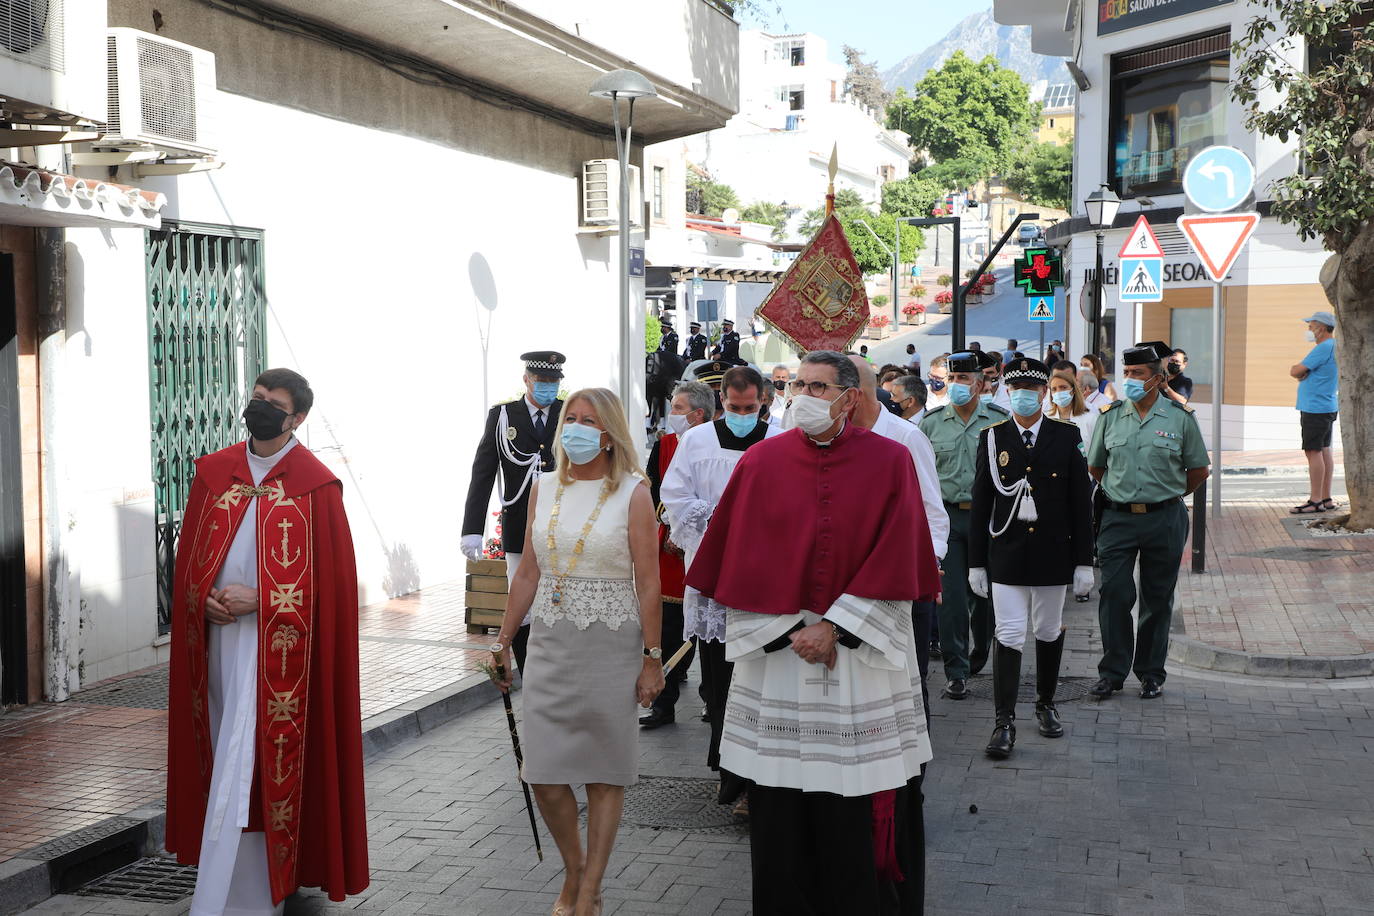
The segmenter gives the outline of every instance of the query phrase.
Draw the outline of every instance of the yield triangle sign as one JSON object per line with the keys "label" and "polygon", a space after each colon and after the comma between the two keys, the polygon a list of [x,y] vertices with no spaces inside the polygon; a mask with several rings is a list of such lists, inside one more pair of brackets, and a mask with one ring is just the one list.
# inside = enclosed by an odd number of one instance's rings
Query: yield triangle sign
{"label": "yield triangle sign", "polygon": [[1141,215],[1135,224],[1118,254],[1118,258],[1132,257],[1137,258],[1163,258],[1165,254],[1157,238],[1150,227],[1146,216]]}
{"label": "yield triangle sign", "polygon": [[1254,212],[1184,216],[1178,218],[1177,224],[1202,262],[1213,282],[1222,282],[1257,226],[1260,216]]}

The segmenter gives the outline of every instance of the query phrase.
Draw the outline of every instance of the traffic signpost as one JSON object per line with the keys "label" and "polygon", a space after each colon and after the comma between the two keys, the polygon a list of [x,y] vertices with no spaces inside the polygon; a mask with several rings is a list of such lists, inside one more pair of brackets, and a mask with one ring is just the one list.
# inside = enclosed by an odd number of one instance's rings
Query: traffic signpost
{"label": "traffic signpost", "polygon": [[1212,514],[1214,518],[1221,516],[1222,451],[1221,440],[1223,393],[1223,281],[1259,223],[1259,214],[1255,212],[1232,212],[1251,198],[1256,175],[1253,163],[1245,153],[1232,147],[1213,145],[1194,155],[1184,172],[1183,187],[1189,203],[1205,213],[1184,215],[1176,222],[1213,281],[1212,330],[1213,337],[1212,480]]}
{"label": "traffic signpost", "polygon": [[1141,214],[1119,251],[1121,282],[1117,290],[1120,302],[1158,302],[1163,300],[1164,277],[1163,273],[1164,251],[1153,231],[1146,216]]}
{"label": "traffic signpost", "polygon": [[1042,322],[1053,322],[1055,318],[1055,306],[1053,297],[1038,297],[1028,301],[1028,320]]}

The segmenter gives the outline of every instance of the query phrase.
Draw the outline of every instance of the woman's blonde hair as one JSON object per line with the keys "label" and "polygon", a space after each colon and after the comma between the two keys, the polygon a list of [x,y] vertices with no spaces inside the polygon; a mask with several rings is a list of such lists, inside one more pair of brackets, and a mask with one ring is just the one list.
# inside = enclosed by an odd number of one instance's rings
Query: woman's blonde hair
{"label": "woman's blonde hair", "polygon": [[574,392],[565,399],[560,415],[558,431],[554,439],[555,471],[560,482],[567,485],[573,481],[570,471],[571,464],[562,446],[562,433],[570,407],[576,400],[585,400],[592,408],[609,438],[609,462],[608,480],[618,485],[623,476],[635,477],[639,475],[639,456],[634,444],[621,401],[613,391],[605,388],[586,388]]}
{"label": "woman's blonde hair", "polygon": [[1089,412],[1075,373],[1064,370],[1056,370],[1051,373],[1051,379],[1058,378],[1069,383],[1072,399],[1070,407],[1071,416],[1075,417],[1080,416]]}

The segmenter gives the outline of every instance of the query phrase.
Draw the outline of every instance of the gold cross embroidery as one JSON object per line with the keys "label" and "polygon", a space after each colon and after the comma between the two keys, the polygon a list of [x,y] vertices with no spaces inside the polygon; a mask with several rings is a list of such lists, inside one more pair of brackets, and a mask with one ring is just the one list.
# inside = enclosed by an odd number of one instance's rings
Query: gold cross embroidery
{"label": "gold cross embroidery", "polygon": [[297,585],[288,583],[277,587],[270,593],[270,602],[273,609],[297,611],[302,607],[303,599],[303,593]]}
{"label": "gold cross embroidery", "polygon": [[284,722],[290,722],[292,718],[299,710],[299,698],[294,696],[292,691],[273,691],[275,699],[268,699],[267,713],[271,716],[273,721]]}
{"label": "gold cross embroidery", "polygon": [[278,831],[285,829],[294,816],[294,808],[288,801],[271,802],[271,830]]}

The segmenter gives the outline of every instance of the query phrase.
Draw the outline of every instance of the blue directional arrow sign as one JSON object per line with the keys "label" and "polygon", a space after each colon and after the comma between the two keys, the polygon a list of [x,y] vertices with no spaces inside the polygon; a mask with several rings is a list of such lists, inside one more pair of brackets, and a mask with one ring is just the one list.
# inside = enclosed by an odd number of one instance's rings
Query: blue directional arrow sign
{"label": "blue directional arrow sign", "polygon": [[1255,184],[1255,168],[1247,155],[1236,148],[1227,146],[1213,146],[1200,151],[1189,162],[1183,178],[1183,187],[1188,200],[1200,209],[1209,212],[1223,212],[1236,208],[1248,198]]}
{"label": "blue directional arrow sign", "polygon": [[1037,297],[1028,300],[1028,321],[1055,321],[1055,300],[1051,297]]}

